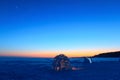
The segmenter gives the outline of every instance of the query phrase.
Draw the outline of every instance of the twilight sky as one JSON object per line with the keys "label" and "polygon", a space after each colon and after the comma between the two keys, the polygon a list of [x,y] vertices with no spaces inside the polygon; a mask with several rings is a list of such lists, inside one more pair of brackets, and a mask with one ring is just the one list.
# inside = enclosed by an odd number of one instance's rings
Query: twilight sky
{"label": "twilight sky", "polygon": [[0,50],[3,51],[34,51],[40,52],[38,51],[49,52],[49,50],[51,55],[53,53],[51,52],[62,53],[60,52],[70,51],[66,53],[69,53],[71,51],[77,51],[79,52],[75,53],[80,55],[79,51],[88,51],[97,50],[95,51],[104,50],[119,50],[120,48],[120,1],[118,0],[0,0]]}

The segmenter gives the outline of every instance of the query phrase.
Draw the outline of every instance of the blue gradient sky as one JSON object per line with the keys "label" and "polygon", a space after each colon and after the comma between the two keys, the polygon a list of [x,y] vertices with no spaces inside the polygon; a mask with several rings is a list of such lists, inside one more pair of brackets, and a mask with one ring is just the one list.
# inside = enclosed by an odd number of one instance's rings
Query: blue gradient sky
{"label": "blue gradient sky", "polygon": [[97,49],[103,49],[107,48],[108,49],[115,48],[119,49],[120,47],[120,1],[118,0],[0,0],[0,46],[1,50],[38,50],[43,51],[41,50],[47,51],[51,50],[53,51],[72,50],[78,50]]}

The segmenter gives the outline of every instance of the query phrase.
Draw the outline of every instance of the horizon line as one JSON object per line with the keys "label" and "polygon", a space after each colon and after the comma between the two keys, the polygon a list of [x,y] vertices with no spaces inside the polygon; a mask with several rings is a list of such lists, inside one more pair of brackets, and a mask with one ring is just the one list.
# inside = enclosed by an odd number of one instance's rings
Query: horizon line
{"label": "horizon line", "polygon": [[0,52],[0,56],[3,57],[22,57],[35,58],[51,58],[55,57],[55,56],[60,54],[64,54],[69,57],[92,57],[99,54],[103,53],[114,52],[118,51],[120,50],[115,50],[113,51],[72,51],[57,53],[59,52]]}

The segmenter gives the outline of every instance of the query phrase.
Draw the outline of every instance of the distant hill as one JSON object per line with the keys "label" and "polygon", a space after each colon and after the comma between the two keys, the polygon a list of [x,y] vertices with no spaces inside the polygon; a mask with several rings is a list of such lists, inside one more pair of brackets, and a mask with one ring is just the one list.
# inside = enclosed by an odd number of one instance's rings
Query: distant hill
{"label": "distant hill", "polygon": [[93,56],[94,57],[120,57],[120,51],[115,51],[117,52],[111,52],[103,53]]}

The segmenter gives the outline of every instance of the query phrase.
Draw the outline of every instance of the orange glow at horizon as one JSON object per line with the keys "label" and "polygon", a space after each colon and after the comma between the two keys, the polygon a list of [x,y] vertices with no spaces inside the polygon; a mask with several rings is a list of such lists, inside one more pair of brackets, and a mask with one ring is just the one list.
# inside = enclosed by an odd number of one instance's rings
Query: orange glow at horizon
{"label": "orange glow at horizon", "polygon": [[59,54],[64,54],[69,57],[79,57],[92,56],[102,53],[107,52],[116,51],[114,50],[93,50],[83,51],[79,51],[75,50],[77,51],[73,50],[75,51],[63,51],[59,52],[55,51],[57,52],[53,51],[39,51],[35,52],[37,51],[33,51],[29,52],[31,51],[25,52],[16,51],[12,52],[14,51],[8,52],[2,52],[2,54],[0,54],[0,56],[12,56],[25,57],[54,57]]}

